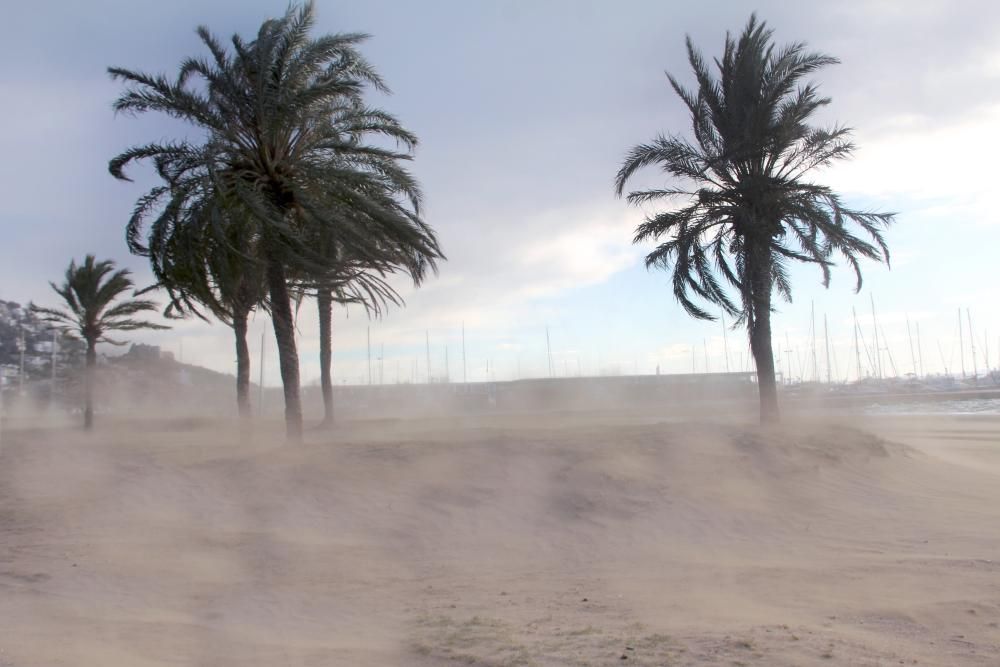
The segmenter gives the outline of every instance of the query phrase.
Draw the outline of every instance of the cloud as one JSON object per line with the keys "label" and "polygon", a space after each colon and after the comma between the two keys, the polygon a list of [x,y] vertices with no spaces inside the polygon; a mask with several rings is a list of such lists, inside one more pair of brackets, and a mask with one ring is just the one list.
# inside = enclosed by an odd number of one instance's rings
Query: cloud
{"label": "cloud", "polygon": [[997,224],[1000,220],[992,203],[995,184],[993,157],[1000,148],[1000,105],[991,105],[970,111],[964,118],[946,124],[926,116],[910,115],[887,120],[874,130],[859,131],[856,138],[860,146],[855,159],[831,170],[825,181],[835,188],[848,193],[862,194],[877,200],[910,199],[932,212],[964,212],[985,223]]}
{"label": "cloud", "polygon": [[[422,359],[428,330],[434,356],[459,343],[464,322],[471,354],[532,358],[537,366],[545,324],[583,318],[578,311],[609,314],[580,331],[559,332],[595,369],[620,363],[629,369],[663,345],[663,336],[698,342],[709,332],[710,363],[717,368],[722,353],[718,325],[692,322],[672,302],[660,276],[624,280],[625,269],[639,264],[642,251],[629,243],[641,213],[612,198],[611,179],[626,149],[661,132],[689,132],[682,105],[661,75],[665,69],[691,83],[682,37],[688,32],[709,57],[718,54],[726,30],[740,30],[752,8],[746,4],[635,2],[624,12],[617,5],[560,0],[500,7],[455,1],[429,6],[402,2],[345,4],[333,10],[320,7],[320,31],[361,30],[375,34],[365,49],[397,93],[377,100],[415,130],[423,140],[413,166],[427,193],[427,218],[438,230],[449,261],[419,291],[399,280],[407,305],[372,325],[373,342]],[[861,0],[813,5],[764,0],[755,6],[782,43],[802,39],[844,62],[815,76],[834,101],[823,113],[857,127],[857,158],[817,177],[844,193],[850,203],[900,211],[900,224],[892,230],[893,284],[871,273],[889,312],[908,297],[950,310],[952,298],[985,313],[996,296],[978,280],[990,268],[997,231],[991,158],[1000,146],[1000,109],[996,97],[1000,60],[996,39],[1000,10],[995,3],[969,1],[958,11],[942,0],[905,3]],[[0,298],[51,300],[46,281],[58,277],[70,258],[91,251],[136,269],[138,283],[148,276],[141,258],[129,257],[122,241],[124,223],[150,174],[137,172],[137,184],[118,184],[106,172],[107,159],[130,144],[181,137],[188,129],[164,118],[114,118],[109,105],[120,87],[107,79],[103,68],[113,64],[172,73],[183,57],[204,54],[191,29],[203,22],[222,35],[250,31],[277,8],[261,0],[146,4],[96,0],[51,8],[26,2],[12,8],[10,24],[25,27],[6,36],[0,92],[9,103],[0,112],[0,144],[9,158],[0,170],[10,193],[0,214],[8,251],[0,268]],[[183,337],[186,360],[230,372],[233,354],[229,329],[192,322],[177,323],[174,331],[136,336],[177,350]],[[361,377],[369,323],[360,309],[335,314],[335,373]],[[782,319],[800,340],[811,294],[830,301],[830,313],[849,311],[848,291],[820,292],[815,273],[796,284],[796,304],[780,304]],[[314,304],[305,304],[299,318],[303,378],[315,378],[317,337]],[[250,332],[255,356],[262,330],[268,344],[268,383],[278,382],[269,321],[259,316]],[[681,369],[690,366],[690,347],[682,344],[660,351]],[[932,257],[952,281],[931,283],[921,265]],[[452,28],[427,41],[426,33],[446,23]],[[650,169],[640,178],[661,184],[661,175]],[[627,294],[601,288],[618,280]],[[734,331],[729,350],[746,344]],[[968,232],[980,232],[973,248],[965,240]]]}
{"label": "cloud", "polygon": [[[563,290],[601,283],[614,274],[635,264],[640,252],[630,244],[631,226],[626,223],[635,215],[598,214],[585,212],[564,212],[541,216],[537,225],[541,239],[527,240],[514,256],[517,272],[532,278],[517,290],[517,298],[536,298],[556,294]],[[573,228],[546,234],[545,229],[558,230],[560,225],[555,222],[561,216],[573,221]]]}
{"label": "cloud", "polygon": [[[433,357],[440,356],[443,344],[451,346],[452,354],[457,354],[463,325],[475,336],[479,353],[515,354],[525,347],[517,339],[517,331],[527,326],[543,327],[551,316],[540,302],[558,298],[566,292],[601,283],[637,263],[640,251],[631,246],[631,229],[637,214],[618,202],[609,205],[545,211],[522,219],[503,228],[503,234],[474,243],[468,238],[455,238],[454,247],[461,247],[454,262],[443,262],[440,275],[417,290],[401,279],[396,282],[407,303],[405,308],[391,310],[384,319],[371,323],[360,308],[335,311],[334,352],[341,355],[334,372],[343,377],[366,377],[368,330],[371,326],[375,348],[384,345],[396,355],[416,357],[423,369],[427,337],[431,339]],[[192,321],[181,322],[168,339],[187,339],[186,360],[227,372],[232,369],[231,331],[222,324],[209,325]],[[318,326],[314,302],[308,299],[299,311],[297,322],[303,379],[308,382],[318,375]],[[496,221],[478,220],[471,224],[484,230],[497,229]],[[270,343],[271,333],[266,327],[267,317],[259,314],[256,321]],[[267,374],[276,382],[276,368]]]}

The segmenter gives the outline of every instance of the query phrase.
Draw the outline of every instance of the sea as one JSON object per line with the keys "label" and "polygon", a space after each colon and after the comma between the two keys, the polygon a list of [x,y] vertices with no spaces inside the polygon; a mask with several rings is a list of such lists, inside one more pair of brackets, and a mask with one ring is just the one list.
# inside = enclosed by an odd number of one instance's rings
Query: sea
{"label": "sea", "polygon": [[939,400],[923,402],[911,401],[894,403],[890,402],[882,403],[871,403],[864,408],[864,412],[868,414],[887,415],[1000,415],[1000,398],[965,398],[952,400]]}

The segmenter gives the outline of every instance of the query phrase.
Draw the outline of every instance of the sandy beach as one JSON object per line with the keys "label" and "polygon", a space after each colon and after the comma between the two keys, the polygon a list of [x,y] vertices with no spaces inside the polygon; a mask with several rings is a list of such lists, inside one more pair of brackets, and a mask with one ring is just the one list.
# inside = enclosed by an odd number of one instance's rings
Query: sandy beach
{"label": "sandy beach", "polygon": [[766,429],[741,423],[680,422],[622,413],[570,414],[347,423],[331,434],[311,432],[304,446],[285,446],[276,423],[240,434],[211,423],[166,421],[107,424],[91,436],[72,429],[12,424],[0,453],[0,661],[2,667],[221,665],[913,665],[1000,665],[1000,417],[866,417],[839,423],[818,419]]}

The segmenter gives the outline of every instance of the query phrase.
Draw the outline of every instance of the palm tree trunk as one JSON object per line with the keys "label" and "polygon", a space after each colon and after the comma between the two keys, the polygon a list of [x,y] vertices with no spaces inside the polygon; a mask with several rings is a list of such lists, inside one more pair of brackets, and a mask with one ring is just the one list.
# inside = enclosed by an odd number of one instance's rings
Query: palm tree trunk
{"label": "palm tree trunk", "polygon": [[780,422],[780,416],[778,404],[770,319],[771,311],[771,268],[768,260],[763,260],[756,266],[748,266],[751,280],[751,297],[753,304],[753,316],[750,329],[750,343],[755,362],[760,402],[760,419],[763,424]]}
{"label": "palm tree trunk", "polygon": [[769,310],[763,310],[758,314],[754,329],[751,333],[750,342],[756,365],[758,385],[760,398],[760,415],[761,423],[775,423],[781,420],[778,405],[776,378],[772,346]]}
{"label": "palm tree trunk", "polygon": [[237,369],[236,388],[238,413],[241,419],[246,419],[251,416],[250,401],[250,355],[247,340],[248,312],[238,312],[233,314],[232,322],[235,338]]}
{"label": "palm tree trunk", "polygon": [[324,407],[324,419],[321,426],[332,427],[334,420],[334,411],[332,377],[332,295],[328,289],[320,289],[317,294],[317,301],[319,313],[321,382]]}
{"label": "palm tree trunk", "polygon": [[300,393],[299,365],[294,332],[294,324],[286,277],[283,265],[273,258],[268,258],[267,277],[270,296],[272,320],[279,354],[280,371],[283,385],[285,404],[286,437],[291,442],[300,442],[302,438],[302,415]]}
{"label": "palm tree trunk", "polygon": [[93,392],[94,378],[96,366],[96,340],[88,339],[86,353],[86,363],[84,375],[84,390],[85,396],[84,419],[84,428],[90,431],[93,427]]}

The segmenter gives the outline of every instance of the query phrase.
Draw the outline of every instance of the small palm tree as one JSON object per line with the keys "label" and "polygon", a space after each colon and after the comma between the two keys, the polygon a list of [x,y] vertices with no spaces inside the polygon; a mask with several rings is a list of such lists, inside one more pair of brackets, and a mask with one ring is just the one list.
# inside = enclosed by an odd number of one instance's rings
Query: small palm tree
{"label": "small palm tree", "polygon": [[169,327],[133,318],[139,313],[157,310],[157,304],[148,300],[139,299],[119,300],[122,294],[134,288],[128,269],[116,270],[112,260],[97,261],[93,255],[87,255],[80,266],[72,260],[65,274],[65,280],[61,286],[51,283],[52,288],[65,302],[67,311],[41,307],[31,304],[30,309],[38,317],[66,335],[81,338],[86,344],[85,396],[84,427],[90,429],[93,424],[93,375],[96,362],[96,345],[101,342],[116,345],[126,344],[108,337],[109,332],[145,329],[165,329]]}
{"label": "small palm tree", "polygon": [[380,317],[390,305],[403,305],[403,299],[387,280],[393,268],[374,268],[343,262],[341,272],[316,285],[315,290],[319,318],[321,383],[324,411],[323,427],[331,427],[334,422],[334,411],[332,373],[332,312],[334,303],[344,306],[356,305],[362,307],[370,317]]}
{"label": "small palm tree", "polygon": [[[860,258],[890,261],[882,230],[893,221],[894,215],[846,208],[835,191],[808,178],[817,169],[849,157],[854,149],[847,127],[819,128],[808,124],[813,113],[830,102],[802,78],[838,60],[822,54],[809,52],[801,42],[777,48],[766,25],[752,16],[738,40],[727,35],[722,58],[710,65],[687,38],[688,57],[698,85],[695,91],[686,90],[672,75],[667,78],[690,112],[694,142],[677,136],[662,136],[632,149],[616,177],[616,192],[620,196],[631,177],[643,167],[655,165],[678,181],[661,189],[633,191],[626,198],[633,205],[680,199],[681,205],[649,216],[636,230],[634,242],[659,241],[659,245],[645,257],[646,266],[672,270],[673,293],[688,313],[699,319],[715,319],[693,297],[717,305],[747,328],[757,371],[762,421],[776,421],[779,417],[771,335],[772,291],[791,302],[791,286],[787,271],[791,260],[815,264],[822,272],[824,286],[828,285],[835,256],[841,256],[857,275],[856,291],[861,289]],[[851,223],[869,238],[857,236]],[[735,301],[727,289],[727,284],[737,294]]]}
{"label": "small palm tree", "polygon": [[391,274],[403,273],[409,276],[416,287],[427,277],[428,270],[435,270],[435,257],[405,244],[394,244],[382,239],[365,258],[351,258],[334,238],[325,234],[317,238],[317,246],[322,248],[334,269],[314,282],[319,318],[321,383],[324,408],[323,426],[332,427],[334,420],[332,369],[332,308],[334,303],[344,306],[359,305],[364,309],[369,318],[380,318],[390,305],[402,306],[405,302],[388,280]]}
{"label": "small palm tree", "polygon": [[[225,226],[226,238],[221,244],[214,235],[204,233],[208,222],[198,220],[199,211],[190,209],[172,227],[171,232],[137,253],[149,257],[157,283],[150,289],[163,288],[170,298],[164,315],[171,318],[193,315],[203,320],[209,320],[202,311],[207,311],[233,330],[236,356],[236,393],[238,414],[243,418],[250,418],[250,356],[247,338],[249,316],[257,307],[266,307],[266,290],[262,264],[255,260],[256,246],[252,238],[245,238],[246,227],[237,224]],[[217,216],[234,211],[216,211]]]}

